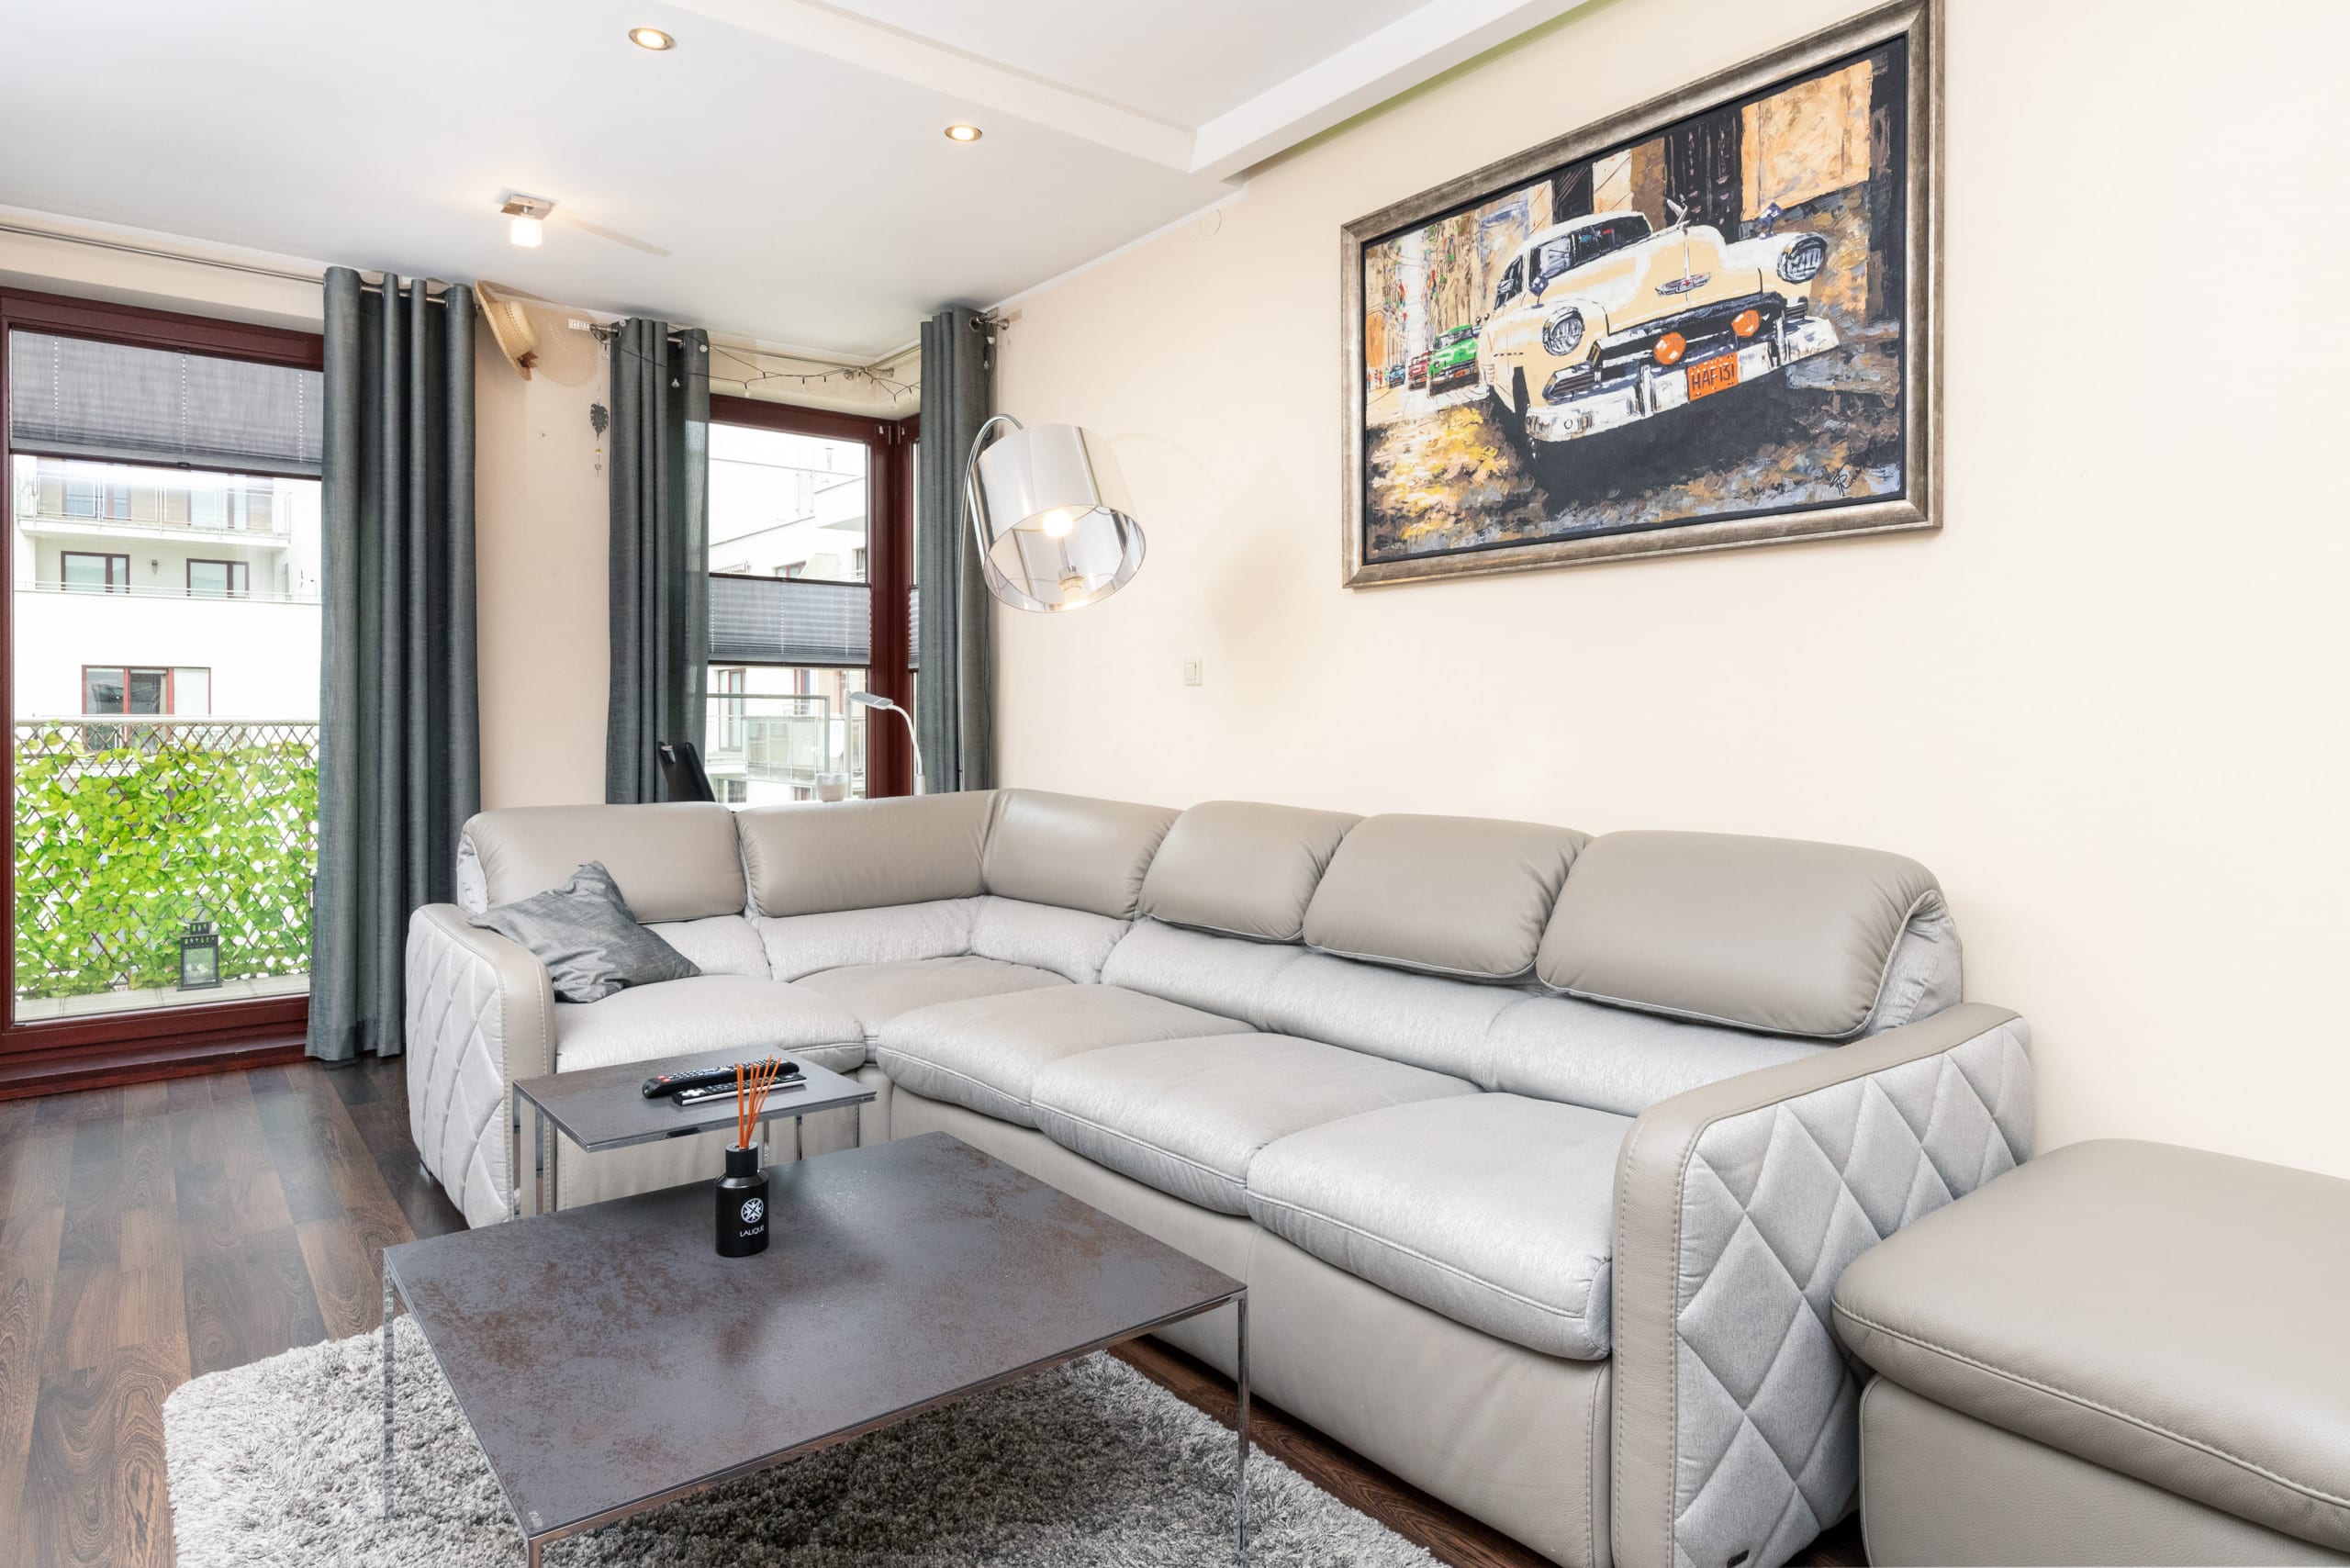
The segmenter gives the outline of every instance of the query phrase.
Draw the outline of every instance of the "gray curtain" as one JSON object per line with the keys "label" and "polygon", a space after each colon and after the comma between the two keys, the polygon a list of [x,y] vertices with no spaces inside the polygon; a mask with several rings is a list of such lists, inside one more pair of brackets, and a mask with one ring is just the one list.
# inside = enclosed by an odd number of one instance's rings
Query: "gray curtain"
{"label": "gray curtain", "polygon": [[321,474],[322,634],[318,875],[313,898],[308,1054],[331,1061],[399,1053],[403,1037],[402,956],[408,918],[415,907],[453,898],[457,834],[479,805],[479,758],[475,591],[473,294],[463,286],[429,299],[427,283],[386,276],[380,291],[365,288],[356,272],[334,267],[325,277],[324,427]]}
{"label": "gray curtain", "polygon": [[916,486],[915,552],[920,597],[915,716],[931,792],[983,789],[994,785],[990,629],[993,601],[981,577],[979,554],[963,503],[965,465],[972,442],[992,409],[991,347],[975,311],[958,308],[939,312],[921,329],[921,432]]}
{"label": "gray curtain", "polygon": [[624,322],[611,344],[611,428],[610,472],[610,681],[607,733],[607,798],[613,803],[639,803],[664,799],[655,747],[666,741],[704,742],[710,632],[707,548],[709,386],[707,334],[699,330],[672,331],[665,322],[634,319]]}

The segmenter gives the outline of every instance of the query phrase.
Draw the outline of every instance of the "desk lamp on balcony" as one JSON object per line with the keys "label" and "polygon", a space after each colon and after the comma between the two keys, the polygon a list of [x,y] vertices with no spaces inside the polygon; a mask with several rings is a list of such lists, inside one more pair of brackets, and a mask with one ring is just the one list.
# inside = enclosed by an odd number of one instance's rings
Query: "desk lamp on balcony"
{"label": "desk lamp on balcony", "polygon": [[911,714],[893,700],[876,693],[863,690],[854,690],[847,693],[848,700],[853,704],[873,710],[897,713],[906,725],[914,765],[914,779],[913,793],[918,796],[925,793],[925,778],[921,751]]}
{"label": "desk lamp on balcony", "polygon": [[[1019,610],[1049,613],[1079,609],[1105,598],[1131,579],[1145,558],[1145,533],[1127,510],[1122,477],[1105,444],[1077,426],[1059,424],[1026,428],[1010,415],[996,415],[981,424],[967,462],[966,497],[988,587],[999,600]],[[1001,425],[1009,431],[989,445],[989,436]]]}

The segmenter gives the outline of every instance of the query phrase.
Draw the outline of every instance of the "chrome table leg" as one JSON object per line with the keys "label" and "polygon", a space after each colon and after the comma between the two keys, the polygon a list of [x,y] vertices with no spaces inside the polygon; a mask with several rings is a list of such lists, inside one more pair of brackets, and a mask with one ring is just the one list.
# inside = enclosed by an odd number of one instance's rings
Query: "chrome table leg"
{"label": "chrome table leg", "polygon": [[509,1221],[519,1214],[520,1185],[521,1114],[519,1086],[509,1088],[509,1163],[506,1181],[508,1204],[507,1217]]}
{"label": "chrome table leg", "polygon": [[395,1353],[394,1336],[394,1290],[387,1266],[382,1268],[383,1284],[381,1335],[382,1386],[382,1430],[381,1437],[382,1518],[388,1519],[394,1516]]}

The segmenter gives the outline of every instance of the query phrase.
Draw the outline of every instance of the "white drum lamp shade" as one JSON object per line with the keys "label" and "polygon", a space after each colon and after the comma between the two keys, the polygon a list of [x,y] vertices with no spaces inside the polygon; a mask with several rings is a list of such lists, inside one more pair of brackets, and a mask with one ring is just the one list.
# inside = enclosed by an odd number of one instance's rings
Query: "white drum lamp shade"
{"label": "white drum lamp shade", "polygon": [[[1122,476],[1105,444],[1079,427],[1062,424],[1024,427],[1010,416],[998,415],[980,427],[967,470],[967,492],[989,588],[1001,601],[1019,609],[1045,613],[1075,610],[1103,599],[1131,579],[1145,558],[1144,532],[1130,514]],[[990,430],[1002,424],[1012,428],[991,445],[985,444]]]}

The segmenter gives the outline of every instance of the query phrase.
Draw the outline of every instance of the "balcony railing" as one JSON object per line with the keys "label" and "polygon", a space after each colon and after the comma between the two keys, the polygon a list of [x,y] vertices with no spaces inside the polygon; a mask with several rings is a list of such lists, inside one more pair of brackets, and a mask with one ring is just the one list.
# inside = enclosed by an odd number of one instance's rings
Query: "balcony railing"
{"label": "balcony railing", "polygon": [[21,1002],[168,990],[178,982],[181,935],[190,921],[210,922],[219,935],[219,973],[228,981],[304,975],[308,969],[310,904],[317,861],[318,725],[314,720],[246,721],[126,717],[23,721],[14,725],[15,994]]}
{"label": "balcony railing", "polygon": [[740,777],[750,782],[788,786],[797,791],[813,791],[822,774],[845,775],[849,794],[861,796],[864,789],[864,727],[821,695],[711,693],[704,741],[706,767],[712,777]]}

